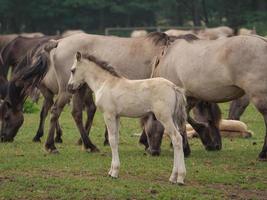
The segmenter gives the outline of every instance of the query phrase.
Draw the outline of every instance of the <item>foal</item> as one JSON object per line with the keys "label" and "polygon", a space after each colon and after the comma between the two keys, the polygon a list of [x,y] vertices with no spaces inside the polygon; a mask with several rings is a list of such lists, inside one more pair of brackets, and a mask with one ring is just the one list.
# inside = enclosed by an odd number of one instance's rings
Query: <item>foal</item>
{"label": "foal", "polygon": [[179,133],[184,131],[187,116],[186,113],[186,100],[183,91],[167,80],[162,78],[156,78],[144,80],[130,80],[122,77],[109,65],[106,62],[100,61],[96,58],[90,55],[83,55],[78,51],[71,71],[71,76],[68,83],[68,89],[71,91],[79,89],[86,82],[95,94],[95,101],[97,106],[104,115],[104,120],[108,129],[109,140],[112,152],[112,161],[109,176],[118,178],[120,164],[118,151],[119,127],[119,120],[120,116],[131,117],[140,117],[154,113],[156,117],[164,126],[172,141],[174,152],[174,157],[173,170],[169,180],[174,183],[184,184],[184,180],[186,173],[183,150],[182,137]]}

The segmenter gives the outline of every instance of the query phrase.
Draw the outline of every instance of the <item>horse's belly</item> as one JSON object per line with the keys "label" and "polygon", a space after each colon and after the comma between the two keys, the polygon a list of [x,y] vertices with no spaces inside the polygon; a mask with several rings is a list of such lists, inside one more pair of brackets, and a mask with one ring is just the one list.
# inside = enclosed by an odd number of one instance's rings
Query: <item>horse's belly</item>
{"label": "horse's belly", "polygon": [[204,88],[188,89],[186,89],[186,95],[192,97],[203,100],[208,101],[220,103],[218,102],[225,102],[233,100],[238,98],[244,95],[244,91],[238,87],[234,86],[222,86],[220,87],[213,87],[207,88],[209,87]]}

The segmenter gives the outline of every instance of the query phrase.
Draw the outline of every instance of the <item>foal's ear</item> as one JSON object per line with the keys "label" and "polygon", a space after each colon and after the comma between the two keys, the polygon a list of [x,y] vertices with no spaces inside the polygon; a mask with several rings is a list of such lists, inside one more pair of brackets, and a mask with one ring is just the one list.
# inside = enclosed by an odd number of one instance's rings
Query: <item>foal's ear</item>
{"label": "foal's ear", "polygon": [[80,52],[79,51],[76,53],[76,57],[77,61],[80,61],[82,56]]}

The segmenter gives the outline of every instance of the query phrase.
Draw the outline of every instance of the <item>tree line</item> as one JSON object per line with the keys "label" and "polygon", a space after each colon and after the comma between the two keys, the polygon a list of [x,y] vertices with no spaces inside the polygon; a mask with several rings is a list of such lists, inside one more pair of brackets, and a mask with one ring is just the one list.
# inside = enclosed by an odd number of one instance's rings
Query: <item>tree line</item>
{"label": "tree line", "polygon": [[212,26],[226,25],[236,29],[240,27],[244,27],[251,28],[256,27],[258,33],[267,33],[267,1],[265,0],[166,0],[133,0],[129,1],[121,0],[31,0],[0,0],[0,33],[34,32],[39,31],[48,34],[54,34],[58,31],[62,31],[68,29],[82,29],[89,32],[94,32],[103,33],[105,27],[160,26],[187,26],[189,25],[214,27]]}

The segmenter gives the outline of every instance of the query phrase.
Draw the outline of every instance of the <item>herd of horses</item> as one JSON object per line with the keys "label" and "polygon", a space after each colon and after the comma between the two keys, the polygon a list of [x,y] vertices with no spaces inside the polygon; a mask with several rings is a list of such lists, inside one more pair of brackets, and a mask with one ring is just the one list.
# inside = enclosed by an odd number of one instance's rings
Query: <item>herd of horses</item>
{"label": "herd of horses", "polygon": [[[191,152],[185,129],[185,121],[191,124],[200,137],[201,141],[207,150],[220,150],[222,146],[221,138],[218,126],[221,118],[220,109],[216,103],[232,101],[229,117],[238,119],[249,102],[253,103],[264,118],[265,125],[267,125],[267,79],[265,75],[267,71],[267,39],[257,35],[249,35],[222,37],[216,40],[199,39],[195,34],[170,35],[162,32],[153,32],[141,37],[128,38],[97,35],[76,32],[65,36],[45,36],[28,38],[23,36],[18,36],[3,43],[8,36],[0,36],[0,85],[0,92],[1,102],[0,109],[1,127],[0,138],[3,143],[13,141],[23,123],[23,105],[27,97],[38,88],[44,97],[38,130],[32,141],[39,142],[44,133],[44,125],[47,114],[51,110],[50,126],[47,139],[45,143],[45,148],[48,152],[58,153],[55,142],[62,142],[62,130],[59,123],[59,117],[65,105],[72,99],[72,115],[82,138],[77,143],[83,144],[85,149],[90,152],[100,151],[90,139],[89,135],[95,112],[97,107],[103,112],[106,126],[105,137],[105,144],[110,144],[112,151],[112,162],[109,174],[114,177],[118,176],[119,165],[118,146],[118,121],[120,116],[142,117],[141,122],[143,130],[140,141],[152,155],[159,155],[161,142],[164,131],[168,133],[172,141],[174,152],[174,162],[172,174],[170,178],[171,182],[183,184],[185,173],[184,156],[188,156]],[[263,147],[258,157],[260,161],[267,160],[267,130]],[[84,125],[82,114],[85,108],[87,115],[87,119]],[[195,118],[191,117],[189,113],[193,109],[197,110]],[[11,68],[11,79],[7,79],[9,68]],[[94,101],[92,92],[96,95]]]}

